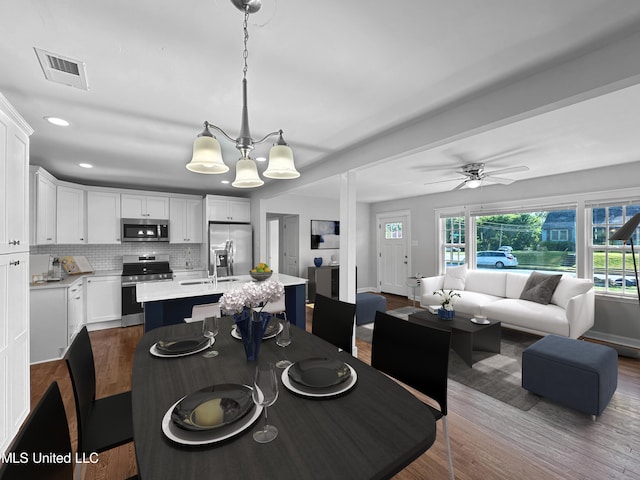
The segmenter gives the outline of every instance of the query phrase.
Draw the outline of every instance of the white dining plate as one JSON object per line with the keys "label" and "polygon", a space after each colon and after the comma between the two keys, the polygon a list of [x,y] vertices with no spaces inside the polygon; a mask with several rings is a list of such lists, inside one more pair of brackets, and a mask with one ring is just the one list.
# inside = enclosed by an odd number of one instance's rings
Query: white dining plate
{"label": "white dining plate", "polygon": [[357,381],[357,373],[349,364],[345,364],[349,367],[351,373],[349,379],[344,382],[332,387],[320,389],[309,387],[295,383],[289,377],[289,369],[295,364],[292,364],[283,370],[281,377],[283,383],[286,388],[292,392],[304,396],[314,398],[328,398],[342,394],[354,387]]}
{"label": "white dining plate", "polygon": [[165,414],[162,420],[162,430],[165,436],[172,441],[184,445],[197,446],[215,443],[223,441],[239,434],[252,426],[260,417],[264,407],[254,405],[251,411],[237,421],[224,427],[218,428],[214,430],[200,431],[191,431],[180,428],[173,421],[171,417],[174,409],[185,397],[183,397],[170,407]]}
{"label": "white dining plate", "polygon": [[[274,331],[269,334],[263,336],[263,340],[266,340],[274,337],[283,330],[283,325],[279,322],[278,328]],[[236,339],[241,341],[241,336],[236,327],[234,326],[231,331],[231,336]]]}
{"label": "white dining plate", "polygon": [[179,354],[166,354],[162,353],[156,348],[156,344],[154,344],[150,347],[150,351],[151,355],[162,358],[172,358],[186,356],[195,354],[203,351],[211,347],[215,342],[215,338],[212,338],[209,343],[206,344],[202,347],[196,350]]}

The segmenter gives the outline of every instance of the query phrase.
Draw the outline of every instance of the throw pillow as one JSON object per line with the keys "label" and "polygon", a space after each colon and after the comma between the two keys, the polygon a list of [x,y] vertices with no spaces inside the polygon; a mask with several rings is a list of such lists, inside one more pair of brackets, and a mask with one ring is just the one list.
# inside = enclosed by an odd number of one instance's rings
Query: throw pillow
{"label": "throw pillow", "polygon": [[464,290],[465,285],[466,281],[467,269],[466,265],[455,267],[450,267],[446,269],[443,286],[443,289],[450,290]]}
{"label": "throw pillow", "polygon": [[537,272],[532,272],[527,281],[520,296],[520,299],[527,300],[546,305],[550,303],[554,292],[559,283],[562,276],[561,274],[555,275],[550,275]]}

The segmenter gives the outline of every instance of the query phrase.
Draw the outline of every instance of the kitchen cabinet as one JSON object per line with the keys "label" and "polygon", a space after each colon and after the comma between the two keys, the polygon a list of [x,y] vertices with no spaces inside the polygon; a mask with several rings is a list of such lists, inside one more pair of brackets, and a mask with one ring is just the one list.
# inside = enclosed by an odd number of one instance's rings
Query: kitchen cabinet
{"label": "kitchen cabinet", "polygon": [[0,254],[28,250],[29,245],[27,216],[29,211],[29,161],[28,154],[29,148],[28,135],[19,128],[2,109],[2,105],[0,101],[0,172],[5,172],[5,176],[0,173],[0,189],[3,193],[0,197]]}
{"label": "kitchen cabinet", "polygon": [[29,136],[34,132],[2,94],[0,95],[0,193],[0,270],[0,451],[4,453],[30,411],[29,336],[30,332],[29,315],[29,202]]}
{"label": "kitchen cabinet", "polygon": [[169,197],[161,196],[149,196],[141,195],[121,194],[121,218],[139,218],[162,219],[169,219]]}
{"label": "kitchen cabinet", "polygon": [[73,285],[68,288],[67,293],[67,345],[70,345],[76,335],[81,329],[84,322],[85,303],[84,302],[84,283],[83,279],[78,279]]}
{"label": "kitchen cabinet", "polygon": [[88,243],[93,244],[115,244],[120,243],[121,232],[120,221],[120,194],[106,191],[90,190],[87,193],[87,235]]}
{"label": "kitchen cabinet", "polygon": [[220,196],[207,195],[206,199],[207,213],[207,221],[222,222],[251,223],[250,199]]}
{"label": "kitchen cabinet", "polygon": [[31,326],[30,349],[30,363],[35,363],[59,359],[63,356],[68,345],[67,294],[68,289],[61,285],[56,288],[36,288],[31,290],[30,297],[30,320]]}
{"label": "kitchen cabinet", "polygon": [[203,210],[203,199],[194,199],[170,197],[170,220],[169,237],[170,243],[190,243],[199,244],[203,242],[203,231],[204,227]]}
{"label": "kitchen cabinet", "polygon": [[122,319],[122,309],[121,300],[122,296],[121,281],[121,276],[111,275],[105,276],[94,276],[86,279],[86,321],[87,325]]}
{"label": "kitchen cabinet", "polygon": [[56,244],[56,188],[55,179],[42,169],[38,169],[34,174],[35,198],[35,245]]}
{"label": "kitchen cabinet", "polygon": [[86,193],[84,189],[58,185],[57,189],[56,208],[57,208],[56,221],[56,244],[82,244],[86,243],[86,204],[85,199]]}

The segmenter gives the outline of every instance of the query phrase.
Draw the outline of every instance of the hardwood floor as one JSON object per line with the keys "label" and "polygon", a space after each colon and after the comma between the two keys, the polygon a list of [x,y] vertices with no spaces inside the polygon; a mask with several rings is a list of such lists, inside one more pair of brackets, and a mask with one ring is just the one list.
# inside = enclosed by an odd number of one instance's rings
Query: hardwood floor
{"label": "hardwood floor", "polygon": [[[604,478],[640,479],[640,360],[620,357],[618,388],[609,406],[595,423],[588,416],[556,405],[543,399],[529,411],[524,412],[453,381],[449,381],[449,426],[455,476],[458,480],[477,479],[513,480],[586,479],[600,480]],[[98,397],[123,391],[131,388],[131,367],[135,347],[142,334],[142,326],[97,331],[90,334],[94,352],[98,382]],[[73,440],[76,434],[75,409],[70,381],[64,361],[55,361],[31,366],[31,403],[35,404],[51,381],[58,380],[62,392]],[[432,448],[396,476],[395,480],[448,479],[448,474],[441,422],[438,422],[438,437]],[[86,480],[123,479],[136,473],[133,443],[101,454],[99,464],[88,466]],[[412,304],[407,298],[386,294],[388,310]],[[368,363],[371,352],[370,344],[357,340],[358,357]],[[307,328],[310,329],[311,309],[307,309]]]}

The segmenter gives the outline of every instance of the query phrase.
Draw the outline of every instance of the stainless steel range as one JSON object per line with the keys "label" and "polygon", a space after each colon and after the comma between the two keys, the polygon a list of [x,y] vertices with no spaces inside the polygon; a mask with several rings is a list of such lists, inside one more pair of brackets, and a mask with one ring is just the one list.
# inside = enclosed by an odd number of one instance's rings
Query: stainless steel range
{"label": "stainless steel range", "polygon": [[142,305],[136,301],[136,285],[146,282],[168,281],[172,281],[173,277],[173,273],[170,267],[168,254],[150,254],[146,255],[123,255],[122,289],[122,326],[128,326],[142,324],[144,320],[144,317]]}

